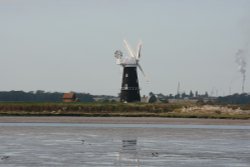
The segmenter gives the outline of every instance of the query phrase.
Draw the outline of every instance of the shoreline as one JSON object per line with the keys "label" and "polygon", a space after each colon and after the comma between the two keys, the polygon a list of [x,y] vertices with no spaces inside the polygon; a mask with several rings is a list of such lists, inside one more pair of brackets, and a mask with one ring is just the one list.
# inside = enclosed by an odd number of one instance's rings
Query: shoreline
{"label": "shoreline", "polygon": [[192,118],[171,118],[149,117],[85,117],[63,116],[42,116],[38,117],[34,116],[0,116],[0,123],[73,123],[92,124],[90,123],[97,124],[161,124],[182,125],[245,125],[250,126],[250,120],[228,119],[214,119]]}

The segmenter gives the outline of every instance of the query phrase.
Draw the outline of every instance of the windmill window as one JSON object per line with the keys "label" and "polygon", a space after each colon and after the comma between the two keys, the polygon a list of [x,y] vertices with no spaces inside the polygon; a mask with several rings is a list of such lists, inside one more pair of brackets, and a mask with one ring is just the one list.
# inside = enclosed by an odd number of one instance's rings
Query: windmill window
{"label": "windmill window", "polygon": [[124,88],[125,86],[125,89],[128,89],[128,84],[125,84]]}
{"label": "windmill window", "polygon": [[126,72],[125,77],[128,77],[128,73],[127,74]]}

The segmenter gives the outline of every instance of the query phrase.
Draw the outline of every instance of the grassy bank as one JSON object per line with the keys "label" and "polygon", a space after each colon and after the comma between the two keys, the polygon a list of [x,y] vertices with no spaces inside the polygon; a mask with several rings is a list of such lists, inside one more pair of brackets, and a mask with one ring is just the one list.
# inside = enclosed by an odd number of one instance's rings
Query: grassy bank
{"label": "grassy bank", "polygon": [[247,107],[242,107],[246,110],[241,110],[236,106],[230,108],[226,107],[208,107],[198,106],[193,104],[183,103],[158,103],[154,104],[142,103],[131,103],[127,104],[119,103],[0,103],[0,115],[3,116],[86,116],[90,117],[99,116],[107,117],[111,116],[122,117],[165,117],[188,118],[209,118],[232,119],[250,119],[250,112],[248,112]]}

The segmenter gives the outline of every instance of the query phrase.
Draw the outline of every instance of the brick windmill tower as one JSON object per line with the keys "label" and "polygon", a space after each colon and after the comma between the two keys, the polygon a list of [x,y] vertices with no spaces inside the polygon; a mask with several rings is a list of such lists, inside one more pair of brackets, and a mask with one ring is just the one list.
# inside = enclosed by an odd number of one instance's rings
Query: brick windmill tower
{"label": "brick windmill tower", "polygon": [[137,71],[137,67],[138,67],[144,76],[145,78],[146,76],[142,68],[139,63],[139,60],[141,56],[141,52],[142,44],[141,42],[138,43],[136,51],[132,50],[130,46],[126,40],[124,40],[124,45],[128,53],[128,56],[123,57],[123,53],[119,50],[115,51],[116,64],[120,65],[123,67],[123,71],[121,88],[120,101],[123,102],[137,102],[141,101],[139,83]]}

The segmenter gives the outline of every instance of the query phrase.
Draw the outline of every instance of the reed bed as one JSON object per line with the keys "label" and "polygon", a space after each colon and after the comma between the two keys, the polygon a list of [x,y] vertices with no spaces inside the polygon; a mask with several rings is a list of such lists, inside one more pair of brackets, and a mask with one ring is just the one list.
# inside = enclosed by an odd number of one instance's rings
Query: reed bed
{"label": "reed bed", "polygon": [[250,119],[250,111],[249,109],[250,105],[244,106],[219,106],[199,105],[184,103],[156,103],[152,104],[146,103],[129,103],[127,104],[115,102],[103,103],[42,103],[10,102],[6,103],[2,102],[0,105],[0,115],[3,116],[81,116],[94,117],[98,116],[105,117],[164,117],[187,118],[207,118],[230,119]]}

